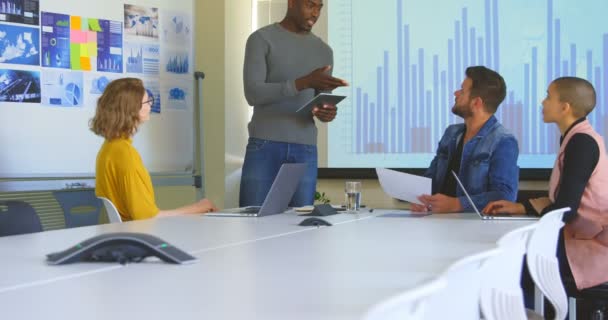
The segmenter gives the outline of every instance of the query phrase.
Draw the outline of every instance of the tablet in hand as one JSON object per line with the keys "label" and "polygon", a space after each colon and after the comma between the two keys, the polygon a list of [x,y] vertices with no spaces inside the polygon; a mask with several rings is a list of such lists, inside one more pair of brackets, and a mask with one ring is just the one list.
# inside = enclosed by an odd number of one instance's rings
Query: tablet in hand
{"label": "tablet in hand", "polygon": [[299,112],[303,110],[312,110],[315,106],[327,104],[336,105],[346,97],[342,95],[337,95],[325,93],[320,93],[297,110],[296,112]]}

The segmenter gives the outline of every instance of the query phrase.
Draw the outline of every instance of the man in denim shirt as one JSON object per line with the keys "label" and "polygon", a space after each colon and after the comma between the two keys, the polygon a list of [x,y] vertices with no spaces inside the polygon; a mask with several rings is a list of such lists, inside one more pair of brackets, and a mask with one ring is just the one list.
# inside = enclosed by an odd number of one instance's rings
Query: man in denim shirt
{"label": "man in denim shirt", "polygon": [[455,92],[455,101],[452,112],[464,119],[464,124],[455,124],[448,127],[439,143],[436,155],[424,176],[432,178],[432,195],[423,195],[418,198],[424,205],[412,204],[412,211],[455,212],[470,212],[474,211],[456,182],[450,171],[457,172],[460,179],[469,193],[477,208],[483,208],[491,201],[504,199],[514,201],[518,191],[519,169],[517,165],[518,151],[518,144],[514,136],[507,131],[497,120],[494,114],[506,95],[506,86],[504,80],[498,73],[483,66],[474,66],[466,69],[466,78],[462,83],[461,89]]}

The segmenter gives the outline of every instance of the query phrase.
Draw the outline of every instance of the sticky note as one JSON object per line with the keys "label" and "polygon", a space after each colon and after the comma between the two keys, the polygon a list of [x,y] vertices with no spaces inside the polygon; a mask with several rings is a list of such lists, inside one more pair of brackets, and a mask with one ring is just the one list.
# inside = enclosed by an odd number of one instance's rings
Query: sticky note
{"label": "sticky note", "polygon": [[86,43],[86,33],[79,30],[71,30],[70,35],[70,39],[71,43],[78,43],[78,44],[82,43]]}
{"label": "sticky note", "polygon": [[95,42],[91,42],[87,43],[87,48],[89,56],[93,57],[97,56],[97,43]]}
{"label": "sticky note", "polygon": [[97,19],[90,19],[88,20],[89,24],[89,30],[97,32],[99,32],[103,31],[99,23],[99,20]]}
{"label": "sticky note", "polygon": [[89,57],[88,48],[88,44],[84,43],[85,44],[80,44],[80,56],[83,57]]}
{"label": "sticky note", "polygon": [[90,42],[97,42],[97,32],[92,31],[88,31],[87,37],[87,41]]}
{"label": "sticky note", "polygon": [[70,28],[73,30],[80,30],[82,22],[82,20],[80,16],[70,16]]}
{"label": "sticky note", "polygon": [[91,63],[90,58],[81,57],[80,60],[81,65],[82,69],[83,70],[87,71],[91,71]]}
{"label": "sticky note", "polygon": [[74,70],[81,70],[80,55],[80,46],[79,44],[71,43],[70,46],[70,57],[71,69]]}

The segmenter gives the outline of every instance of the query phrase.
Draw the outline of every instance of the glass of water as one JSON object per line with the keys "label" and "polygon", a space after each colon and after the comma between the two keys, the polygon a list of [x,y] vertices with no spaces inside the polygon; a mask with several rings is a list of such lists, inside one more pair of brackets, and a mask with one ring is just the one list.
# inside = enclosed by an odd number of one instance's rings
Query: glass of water
{"label": "glass of water", "polygon": [[347,181],[345,184],[345,191],[346,211],[357,211],[360,209],[361,201],[361,181]]}

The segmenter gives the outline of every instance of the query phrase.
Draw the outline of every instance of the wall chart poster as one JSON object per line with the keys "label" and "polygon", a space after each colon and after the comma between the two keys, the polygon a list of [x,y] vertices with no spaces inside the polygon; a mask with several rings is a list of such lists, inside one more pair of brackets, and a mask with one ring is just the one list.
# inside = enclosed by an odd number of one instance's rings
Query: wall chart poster
{"label": "wall chart poster", "polygon": [[190,109],[190,101],[192,101],[192,93],[193,87],[192,82],[190,77],[184,77],[180,78],[172,77],[171,80],[166,82],[163,86],[163,94],[166,98],[167,101],[165,105],[166,109],[170,109],[183,110]]}
{"label": "wall chart poster", "polygon": [[131,73],[149,75],[159,75],[160,67],[160,49],[158,44],[135,43],[125,42],[124,53],[125,56],[126,72]]}
{"label": "wall chart poster", "polygon": [[15,70],[5,69],[0,69],[0,102],[32,103],[41,103],[40,77],[40,73],[36,71]]}
{"label": "wall chart poster", "polygon": [[42,104],[50,106],[67,107],[83,107],[83,73],[68,70],[56,69],[47,69],[42,71]]}
{"label": "wall chart poster", "polygon": [[31,65],[40,65],[39,34],[39,30],[35,28],[14,25],[0,24],[0,63]]}
{"label": "wall chart poster", "polygon": [[192,39],[192,22],[189,14],[185,13],[168,10],[162,10],[161,20],[162,36],[161,38],[164,43],[178,44],[183,48],[190,51]]}
{"label": "wall chart poster", "polygon": [[189,53],[184,51],[167,49],[169,50],[163,50],[163,57],[165,57],[164,66],[164,71],[170,73],[179,74],[183,74],[190,73],[190,60]]}
{"label": "wall chart poster", "polygon": [[127,35],[127,39],[131,41],[158,41],[159,35],[159,18],[158,9],[135,5],[125,4],[124,7],[124,22],[125,34]]}
{"label": "wall chart poster", "polygon": [[151,107],[151,112],[154,113],[161,113],[161,97],[159,81],[157,79],[147,78],[141,78],[144,83],[145,88],[149,97],[154,97],[154,103]]}
{"label": "wall chart poster", "polygon": [[122,48],[123,44],[123,36],[122,23],[118,21],[103,20],[99,19],[99,24],[101,27],[101,31],[99,31],[97,36],[98,58],[97,71],[121,73],[123,72],[123,59],[122,61],[123,52]]}
{"label": "wall chart poster", "polygon": [[41,24],[42,38],[41,43],[42,55],[42,59],[41,63],[43,67],[63,68],[68,69],[70,68],[70,16],[65,14],[61,14],[46,12],[41,12]]}
{"label": "wall chart poster", "polygon": [[26,24],[33,25],[39,25],[39,0],[0,0],[0,21]]}
{"label": "wall chart poster", "polygon": [[84,74],[85,94],[85,108],[96,108],[97,102],[98,99],[105,89],[108,84],[113,81],[123,76],[115,73],[104,73],[88,72]]}

